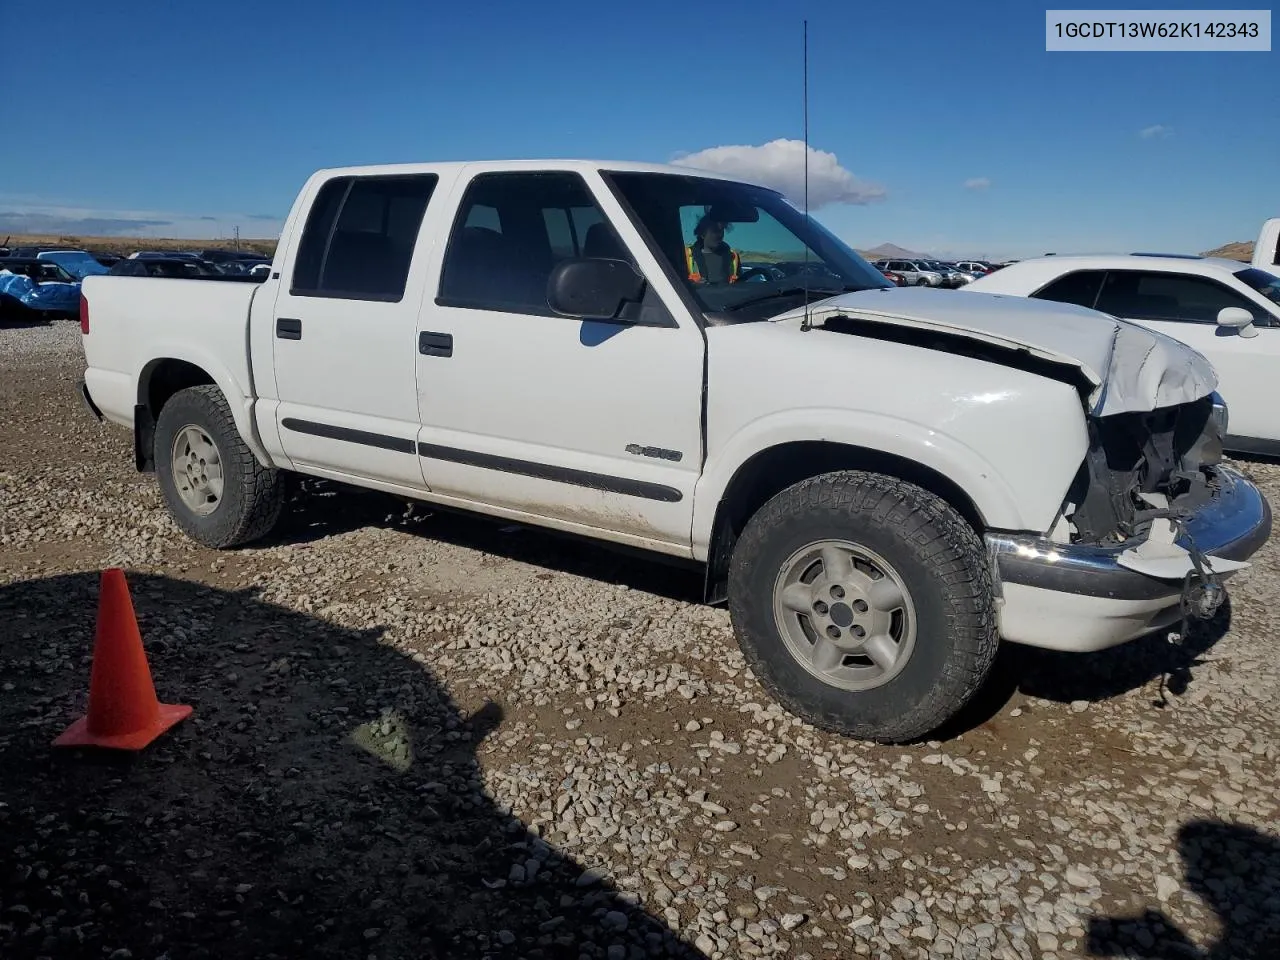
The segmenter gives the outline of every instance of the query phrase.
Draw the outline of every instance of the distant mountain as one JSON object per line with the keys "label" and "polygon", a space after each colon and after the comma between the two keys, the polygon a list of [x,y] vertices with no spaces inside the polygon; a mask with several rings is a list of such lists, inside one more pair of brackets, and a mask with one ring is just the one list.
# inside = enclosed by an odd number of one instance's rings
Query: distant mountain
{"label": "distant mountain", "polygon": [[927,258],[925,254],[908,250],[892,243],[885,243],[865,251],[860,251],[864,256],[873,259],[886,259],[890,258],[903,259]]}
{"label": "distant mountain", "polygon": [[1213,250],[1202,253],[1202,256],[1224,258],[1248,262],[1252,261],[1254,246],[1254,242],[1250,241],[1228,243]]}

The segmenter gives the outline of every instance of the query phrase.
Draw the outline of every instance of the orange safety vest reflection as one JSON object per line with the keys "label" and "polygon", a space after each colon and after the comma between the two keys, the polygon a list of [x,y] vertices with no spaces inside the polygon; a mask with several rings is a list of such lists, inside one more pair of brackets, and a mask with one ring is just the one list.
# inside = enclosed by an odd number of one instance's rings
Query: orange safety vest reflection
{"label": "orange safety vest reflection", "polygon": [[[686,261],[689,280],[696,283],[703,282],[703,278],[695,262],[693,246],[686,246]],[[740,269],[740,259],[737,251],[730,249],[731,261],[730,274],[728,278],[728,283],[734,283],[738,281]]]}

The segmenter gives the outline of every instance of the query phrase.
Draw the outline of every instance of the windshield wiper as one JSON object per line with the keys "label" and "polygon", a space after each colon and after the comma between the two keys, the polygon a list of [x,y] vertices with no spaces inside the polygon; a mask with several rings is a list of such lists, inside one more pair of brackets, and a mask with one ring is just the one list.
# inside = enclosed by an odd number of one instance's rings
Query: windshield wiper
{"label": "windshield wiper", "polygon": [[865,289],[856,285],[844,285],[838,289],[798,286],[790,287],[749,298],[732,305],[723,308],[723,312],[731,312],[747,306],[758,304],[774,299],[783,298],[801,295],[806,292],[824,298],[838,295],[845,292],[853,292]]}

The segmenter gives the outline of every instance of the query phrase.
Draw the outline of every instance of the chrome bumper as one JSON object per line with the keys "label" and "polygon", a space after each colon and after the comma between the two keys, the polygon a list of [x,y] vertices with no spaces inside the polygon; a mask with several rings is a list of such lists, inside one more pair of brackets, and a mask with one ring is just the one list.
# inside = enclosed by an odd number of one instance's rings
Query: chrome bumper
{"label": "chrome bumper", "polygon": [[[998,585],[1002,583],[1016,584],[1064,593],[1119,600],[1146,601],[1167,597],[1176,599],[1181,594],[1182,582],[1157,578],[1125,568],[1117,562],[1121,554],[1142,542],[1143,538],[1108,547],[1059,544],[1035,535],[987,534],[986,539]],[[1219,494],[1185,522],[1185,533],[1174,542],[1186,548],[1190,538],[1203,555],[1241,561],[1249,559],[1268,539],[1272,526],[1272,513],[1269,503],[1256,486],[1233,468],[1222,466],[1214,468],[1219,484]]]}

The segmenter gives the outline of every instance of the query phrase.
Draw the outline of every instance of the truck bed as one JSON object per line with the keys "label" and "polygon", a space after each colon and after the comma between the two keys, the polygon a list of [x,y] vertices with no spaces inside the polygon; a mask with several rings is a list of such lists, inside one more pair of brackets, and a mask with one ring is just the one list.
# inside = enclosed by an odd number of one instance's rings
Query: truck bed
{"label": "truck bed", "polygon": [[[253,397],[254,391],[248,344],[249,313],[254,297],[262,287],[259,283],[206,283],[196,278],[93,276],[81,285],[88,312],[88,333],[83,338],[86,357],[86,385],[106,419],[132,427],[139,383],[145,383],[144,368],[164,358],[186,361],[210,372],[218,381],[227,381],[228,397]],[[192,327],[198,327],[200,336],[192,336]]]}

